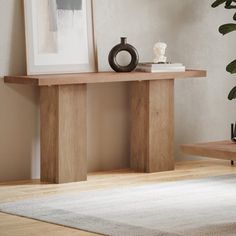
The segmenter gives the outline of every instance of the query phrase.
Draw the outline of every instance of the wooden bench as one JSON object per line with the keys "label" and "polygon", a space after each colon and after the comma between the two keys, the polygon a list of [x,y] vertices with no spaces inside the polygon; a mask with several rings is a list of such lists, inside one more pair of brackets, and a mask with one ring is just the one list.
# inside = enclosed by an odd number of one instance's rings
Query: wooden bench
{"label": "wooden bench", "polygon": [[231,141],[216,141],[218,142],[213,142],[194,144],[189,144],[183,145],[182,144],[181,149],[183,153],[189,155],[206,157],[211,158],[227,160],[230,160],[232,165],[234,165],[234,161],[236,161],[236,144]]}

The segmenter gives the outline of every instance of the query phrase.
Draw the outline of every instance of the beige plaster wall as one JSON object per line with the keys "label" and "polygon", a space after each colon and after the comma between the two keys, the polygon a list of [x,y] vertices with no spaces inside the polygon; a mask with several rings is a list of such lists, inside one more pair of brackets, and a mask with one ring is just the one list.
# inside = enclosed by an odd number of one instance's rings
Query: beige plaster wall
{"label": "beige plaster wall", "polygon": [[[99,65],[100,70],[109,70],[107,59],[108,51],[118,42],[120,36],[127,36],[130,43],[137,47],[142,61],[149,61],[153,59],[152,50],[153,44],[159,40],[167,42],[169,46],[168,55],[172,62],[183,62],[187,67],[207,69],[209,74],[207,79],[192,79],[176,81],[175,98],[175,153],[176,159],[186,158],[180,153],[178,148],[181,143],[222,139],[228,138],[230,122],[234,122],[236,114],[235,102],[230,102],[226,99],[228,92],[235,82],[224,70],[226,63],[235,58],[235,35],[223,37],[217,33],[218,25],[231,20],[231,14],[223,9],[211,9],[208,0],[101,0],[95,0],[95,12]],[[0,181],[6,180],[34,178],[39,177],[39,125],[38,90],[32,87],[4,84],[0,78]],[[129,124],[128,85],[124,84],[89,85],[88,90],[88,158],[90,171],[128,167],[129,147]],[[25,51],[24,28],[22,4],[20,0],[0,0],[0,76],[8,74],[25,74]]]}

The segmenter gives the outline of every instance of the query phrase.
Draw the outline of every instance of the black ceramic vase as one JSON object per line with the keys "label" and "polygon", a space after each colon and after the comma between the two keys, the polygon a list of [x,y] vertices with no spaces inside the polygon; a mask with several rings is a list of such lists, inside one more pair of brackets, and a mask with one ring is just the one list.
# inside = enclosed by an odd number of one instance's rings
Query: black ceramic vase
{"label": "black ceramic vase", "polygon": [[[109,63],[112,69],[117,72],[130,72],[134,70],[137,66],[139,61],[139,56],[137,51],[136,48],[131,45],[127,43],[127,38],[123,37],[121,39],[121,43],[112,48],[112,49],[109,54]],[[129,53],[131,57],[131,61],[128,65],[124,66],[119,65],[116,58],[117,56],[121,51],[125,51]]]}
{"label": "black ceramic vase", "polygon": [[236,122],[235,124],[231,124],[231,138],[232,142],[236,143]]}

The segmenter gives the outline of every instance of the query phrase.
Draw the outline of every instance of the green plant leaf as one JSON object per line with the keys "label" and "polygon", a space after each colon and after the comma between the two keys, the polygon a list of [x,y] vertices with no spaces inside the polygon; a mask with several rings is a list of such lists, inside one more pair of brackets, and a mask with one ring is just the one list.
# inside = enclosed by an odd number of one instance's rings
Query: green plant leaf
{"label": "green plant leaf", "polygon": [[236,6],[232,5],[226,5],[225,8],[228,9],[236,9]]}
{"label": "green plant leaf", "polygon": [[233,19],[236,21],[236,14],[235,12]]}
{"label": "green plant leaf", "polygon": [[233,1],[234,0],[227,0],[225,6],[226,8],[231,6],[231,5]]}
{"label": "green plant leaf", "polygon": [[236,72],[236,60],[235,60],[229,64],[226,69],[227,71],[228,72],[232,74],[235,74]]}
{"label": "green plant leaf", "polygon": [[222,4],[226,2],[228,0],[216,0],[212,5],[213,8],[217,7]]}
{"label": "green plant leaf", "polygon": [[236,31],[236,24],[229,23],[231,24],[225,24],[221,26],[220,25],[219,32],[224,35],[234,31]]}
{"label": "green plant leaf", "polygon": [[228,96],[228,99],[231,100],[236,99],[236,87],[234,87],[231,91]]}

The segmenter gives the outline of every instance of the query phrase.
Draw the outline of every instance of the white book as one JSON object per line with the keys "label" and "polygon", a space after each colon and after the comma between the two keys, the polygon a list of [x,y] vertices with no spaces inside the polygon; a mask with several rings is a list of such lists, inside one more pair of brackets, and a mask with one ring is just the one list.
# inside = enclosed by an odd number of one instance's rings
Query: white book
{"label": "white book", "polygon": [[157,73],[160,72],[185,72],[186,70],[185,66],[168,68],[164,68],[154,69],[150,67],[142,67],[140,66],[136,68],[136,71],[139,72]]}
{"label": "white book", "polygon": [[156,69],[154,70],[159,69],[163,69],[176,68],[180,68],[184,67],[183,64],[179,63],[172,63],[166,64],[150,63],[139,63],[137,68],[147,68]]}

